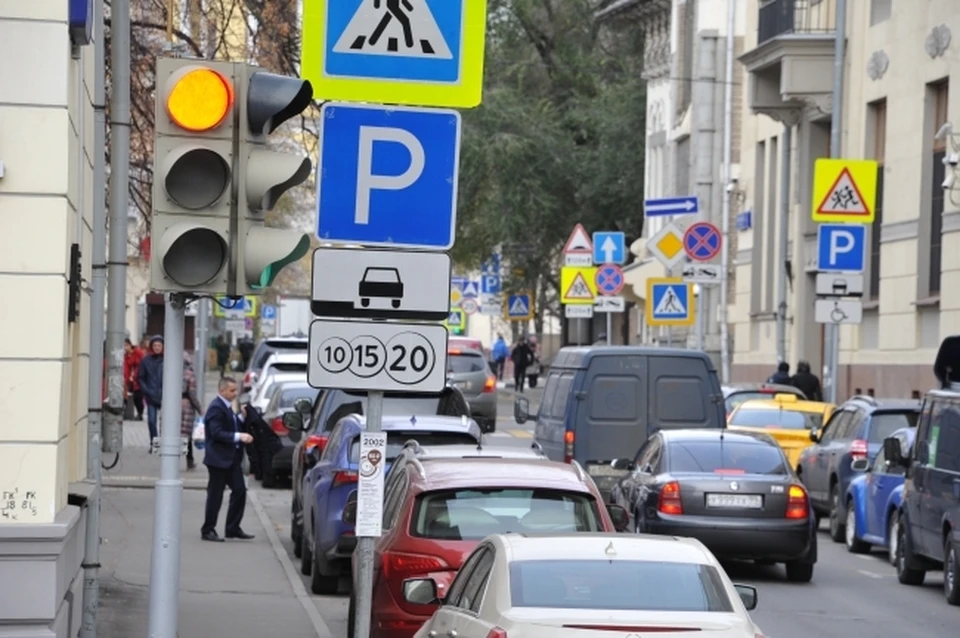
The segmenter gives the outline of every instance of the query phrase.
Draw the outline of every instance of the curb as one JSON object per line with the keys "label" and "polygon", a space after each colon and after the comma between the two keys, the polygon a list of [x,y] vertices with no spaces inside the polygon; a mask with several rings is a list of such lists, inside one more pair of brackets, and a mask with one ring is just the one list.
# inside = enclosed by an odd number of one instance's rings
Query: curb
{"label": "curb", "polygon": [[[112,477],[104,476],[102,482],[103,487],[110,488],[142,489],[147,490],[154,489],[156,483],[160,480],[159,477],[139,476],[122,476]],[[183,485],[183,489],[205,491],[207,486],[207,481],[204,479],[181,479]]]}

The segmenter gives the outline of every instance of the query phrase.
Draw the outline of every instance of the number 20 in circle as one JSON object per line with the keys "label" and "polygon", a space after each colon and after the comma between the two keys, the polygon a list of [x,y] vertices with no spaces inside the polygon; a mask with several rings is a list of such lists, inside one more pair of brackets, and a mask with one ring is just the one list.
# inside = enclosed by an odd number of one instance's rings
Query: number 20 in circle
{"label": "number 20 in circle", "polygon": [[387,361],[386,372],[395,382],[406,385],[414,385],[423,381],[429,377],[436,365],[436,354],[431,343],[426,337],[414,332],[404,332],[396,335],[387,342]]}

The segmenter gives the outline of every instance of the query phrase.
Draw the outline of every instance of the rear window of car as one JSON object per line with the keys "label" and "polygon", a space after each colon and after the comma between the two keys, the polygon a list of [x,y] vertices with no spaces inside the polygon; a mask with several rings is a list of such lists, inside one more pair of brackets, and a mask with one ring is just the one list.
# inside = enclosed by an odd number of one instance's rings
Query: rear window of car
{"label": "rear window of car", "polygon": [[868,442],[873,443],[880,443],[891,435],[896,431],[903,428],[916,428],[919,416],[919,412],[885,412],[883,413],[876,413],[871,417],[868,436]]}
{"label": "rear window of car", "polygon": [[590,494],[537,488],[477,488],[428,492],[419,496],[415,504],[410,531],[413,536],[441,540],[480,540],[491,534],[535,532],[587,532],[604,531],[595,499]]}
{"label": "rear window of car", "polygon": [[[745,402],[749,400],[762,399],[771,399],[777,394],[791,394],[787,391],[767,392],[757,390],[755,391],[748,391],[736,392],[728,396],[725,401],[727,412],[731,412]],[[800,397],[799,393],[797,396]]]}
{"label": "rear window of car", "polygon": [[712,473],[716,472],[731,473],[779,475],[787,473],[780,448],[773,444],[769,444],[738,441],[722,441],[718,439],[709,441],[673,441],[668,444],[669,472]]}
{"label": "rear window of car", "polygon": [[682,612],[733,612],[733,607],[719,572],[713,566],[697,564],[628,560],[538,560],[534,561],[517,561],[510,564],[510,589],[512,606],[569,609]]}
{"label": "rear window of car", "polygon": [[283,387],[282,393],[279,400],[279,408],[292,408],[296,402],[301,399],[309,400],[313,404],[319,391],[309,386],[295,386],[293,387]]}
{"label": "rear window of car", "polygon": [[251,369],[259,371],[264,367],[269,357],[278,352],[289,352],[304,351],[308,349],[310,343],[306,340],[298,341],[272,340],[268,339],[255,353],[251,367]]}
{"label": "rear window of car", "polygon": [[[450,445],[477,444],[476,439],[468,433],[452,432],[447,433],[439,432],[413,432],[394,431],[387,433],[387,443],[386,456],[387,460],[393,460],[401,454],[404,445],[407,441],[416,440],[421,446],[437,446]],[[358,435],[351,443],[350,450],[350,463],[358,463],[360,459],[360,439]]]}
{"label": "rear window of car", "polygon": [[808,430],[821,427],[823,423],[823,413],[811,413],[785,409],[767,408],[769,409],[740,409],[729,418],[728,425],[784,429]]}
{"label": "rear window of car", "polygon": [[[471,416],[469,408],[461,393],[452,391],[437,395],[416,395],[401,393],[384,393],[383,414],[387,415],[418,416]],[[330,431],[342,417],[352,413],[362,415],[366,413],[367,395],[361,393],[341,391],[335,391],[328,394],[324,399],[328,407],[323,408],[326,414],[323,430]]]}
{"label": "rear window of car", "polygon": [[304,372],[307,368],[307,363],[274,363],[270,368],[270,373],[287,373]]}
{"label": "rear window of car", "polygon": [[448,363],[448,372],[458,374],[480,372],[485,371],[487,366],[486,362],[482,356],[478,354],[466,353],[460,353],[458,354],[449,354],[447,359]]}

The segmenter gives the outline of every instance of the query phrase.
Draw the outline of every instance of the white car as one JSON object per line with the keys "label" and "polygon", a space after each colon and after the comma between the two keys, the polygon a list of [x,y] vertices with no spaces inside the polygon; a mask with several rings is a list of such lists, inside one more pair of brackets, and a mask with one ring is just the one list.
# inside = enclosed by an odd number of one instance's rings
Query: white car
{"label": "white car", "polygon": [[258,386],[256,393],[251,395],[250,400],[250,404],[254,407],[259,408],[261,411],[265,410],[274,394],[283,384],[292,382],[294,383],[306,381],[306,373],[276,373],[265,377],[262,385]]}
{"label": "white car", "polygon": [[308,352],[280,352],[270,355],[257,377],[249,393],[250,397],[257,396],[270,377],[279,373],[292,373],[306,376],[308,364]]}
{"label": "white car", "polygon": [[415,638],[447,637],[472,638],[609,638],[613,636],[666,635],[691,638],[708,635],[712,638],[760,638],[764,637],[747,612],[757,606],[757,590],[750,586],[733,584],[713,554],[699,541],[689,538],[609,533],[561,535],[496,534],[483,540],[461,567],[444,598],[438,601],[436,583],[431,579],[410,579],[403,583],[403,597],[412,604],[442,604],[416,634]]}

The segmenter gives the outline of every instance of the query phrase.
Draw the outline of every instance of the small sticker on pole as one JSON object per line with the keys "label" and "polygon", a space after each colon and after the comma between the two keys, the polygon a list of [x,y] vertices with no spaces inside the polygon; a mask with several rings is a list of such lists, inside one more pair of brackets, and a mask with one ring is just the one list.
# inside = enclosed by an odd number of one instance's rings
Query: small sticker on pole
{"label": "small sticker on pole", "polygon": [[381,537],[382,530],[385,466],[386,460],[386,433],[362,433],[361,437],[357,502],[355,533],[357,537]]}

